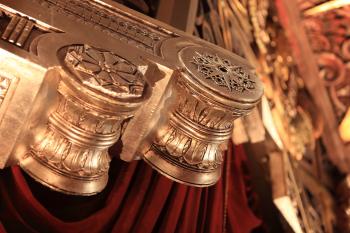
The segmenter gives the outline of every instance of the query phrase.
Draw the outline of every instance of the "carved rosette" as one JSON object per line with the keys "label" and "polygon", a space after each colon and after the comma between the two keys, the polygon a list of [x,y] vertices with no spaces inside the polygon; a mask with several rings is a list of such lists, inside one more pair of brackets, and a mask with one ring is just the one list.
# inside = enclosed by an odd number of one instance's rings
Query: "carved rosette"
{"label": "carved rosette", "polygon": [[68,194],[83,195],[91,195],[101,191],[107,183],[110,158],[107,149],[119,140],[128,120],[132,117],[135,111],[142,102],[145,83],[141,74],[134,65],[125,59],[113,53],[85,45],[68,47],[63,65],[67,71],[60,74],[62,78],[58,87],[59,98],[57,108],[49,117],[47,129],[38,142],[33,146],[31,151],[21,165],[27,172],[40,182],[52,188]]}
{"label": "carved rosette", "polygon": [[249,70],[247,65],[237,58],[228,55],[222,54],[215,50],[196,46],[186,48],[180,51],[179,57],[185,68],[183,72],[178,73],[177,81],[174,82],[173,93],[169,100],[171,104],[168,108],[163,110],[162,116],[167,114],[166,119],[156,131],[153,142],[143,159],[161,173],[173,180],[193,186],[204,187],[214,184],[220,177],[224,151],[227,141],[230,137],[233,125],[233,120],[248,113],[258,102],[262,94],[262,87],[256,76]]}

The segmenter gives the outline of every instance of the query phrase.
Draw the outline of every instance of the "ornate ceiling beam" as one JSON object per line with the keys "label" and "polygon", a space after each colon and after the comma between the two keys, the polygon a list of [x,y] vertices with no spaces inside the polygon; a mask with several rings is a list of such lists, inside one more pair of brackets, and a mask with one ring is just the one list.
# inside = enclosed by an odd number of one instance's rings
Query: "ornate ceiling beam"
{"label": "ornate ceiling beam", "polygon": [[[120,158],[126,161],[142,158],[157,171],[175,181],[198,187],[213,185],[220,177],[224,151],[231,136],[234,120],[249,113],[259,102],[263,92],[262,86],[252,67],[242,58],[228,51],[108,0],[24,0],[12,1],[0,0],[0,8],[3,12],[0,46],[14,61],[6,71],[0,82],[0,105],[13,107],[0,111],[0,117],[9,118],[12,122],[0,121],[0,143],[8,143],[0,149],[0,168],[9,165],[15,161],[34,179],[55,190],[74,195],[91,195],[101,191],[107,183],[110,158],[107,149],[117,142],[123,144]],[[11,91],[16,77],[22,87]],[[17,133],[13,136],[5,133],[11,129]],[[38,84],[23,86],[25,81]],[[27,59],[31,65],[26,67]]]}

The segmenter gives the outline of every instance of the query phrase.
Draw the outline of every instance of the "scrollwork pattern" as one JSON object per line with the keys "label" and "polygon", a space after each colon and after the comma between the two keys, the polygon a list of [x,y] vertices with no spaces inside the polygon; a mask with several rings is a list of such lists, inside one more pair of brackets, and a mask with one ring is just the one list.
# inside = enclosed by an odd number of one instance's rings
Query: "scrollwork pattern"
{"label": "scrollwork pattern", "polygon": [[304,18],[303,23],[309,37],[311,45],[317,57],[319,68],[319,76],[326,84],[330,94],[334,109],[340,122],[345,113],[350,106],[350,83],[347,77],[350,75],[350,43],[348,31],[350,30],[350,7],[346,6],[341,8],[335,9],[329,11],[321,12],[318,14]]}

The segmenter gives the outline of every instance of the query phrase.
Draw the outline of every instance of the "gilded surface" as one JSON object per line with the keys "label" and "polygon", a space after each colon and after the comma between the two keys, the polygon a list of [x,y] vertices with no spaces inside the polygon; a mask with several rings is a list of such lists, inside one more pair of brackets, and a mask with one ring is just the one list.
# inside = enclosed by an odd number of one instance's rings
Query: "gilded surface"
{"label": "gilded surface", "polygon": [[216,54],[202,54],[196,51],[196,55],[193,58],[192,62],[197,66],[197,70],[203,75],[205,79],[209,79],[219,86],[223,86],[233,93],[235,91],[242,92],[249,90],[254,89],[254,81],[251,80],[247,71],[242,67],[238,65],[232,65],[230,61],[226,59],[220,57]]}
{"label": "gilded surface", "polygon": [[101,32],[106,33],[124,43],[129,44],[143,50],[144,51],[153,54],[158,54],[157,50],[162,40],[171,36],[167,33],[161,32],[155,28],[149,28],[147,24],[143,24],[142,21],[125,13],[121,11],[115,12],[115,9],[110,9],[100,4],[96,1],[82,0],[32,0],[46,8],[55,10],[56,11],[72,17],[78,21],[88,24],[94,25],[94,28]]}
{"label": "gilded surface", "polygon": [[[276,157],[284,161],[280,164],[273,164],[269,172],[271,176],[274,194],[276,190],[281,192],[273,198],[282,214],[295,232],[333,232],[333,226],[335,218],[333,212],[333,200],[327,187],[328,178],[325,166],[319,139],[322,133],[324,122],[313,99],[309,97],[310,92],[305,86],[304,80],[312,80],[316,77],[306,76],[299,68],[297,62],[299,57],[293,57],[295,37],[288,38],[288,28],[282,28],[281,21],[291,20],[289,27],[302,27],[296,24],[297,20],[285,14],[287,10],[298,10],[286,1],[265,1],[251,0],[233,1],[227,0],[217,1],[201,1],[200,14],[196,21],[197,27],[196,34],[209,41],[245,56],[252,64],[256,64],[258,74],[264,81],[266,103],[262,106],[264,127],[271,137],[267,137],[265,142],[269,149],[274,144],[274,151],[280,151]],[[339,9],[342,13],[329,21],[320,20],[317,26],[311,23],[316,30],[332,31],[346,35],[347,24],[340,23],[346,16],[345,10]],[[339,62],[330,62],[330,57],[322,61],[320,75],[332,77],[342,73]],[[248,141],[251,133],[244,118],[241,125],[235,122],[235,135]],[[298,1],[303,10],[311,9],[315,4],[321,4],[326,1]],[[323,49],[328,48],[324,44],[312,37],[311,42],[316,44]],[[343,44],[342,40],[338,36],[337,39],[327,44]],[[284,4],[280,2],[286,2],[286,8],[279,12],[277,8]],[[332,27],[330,21],[339,22]],[[328,69],[331,64],[335,65],[333,70]],[[255,116],[254,123],[258,122],[259,117]],[[331,78],[333,82],[337,78]],[[342,49],[337,50],[340,54]],[[272,160],[271,154],[268,159]],[[281,172],[275,174],[276,170]]]}
{"label": "gilded surface", "polygon": [[24,17],[21,17],[17,15],[16,15],[11,18],[11,20],[7,26],[1,37],[3,39],[15,44],[20,47],[24,45],[24,44],[28,38],[34,26],[34,22]]}
{"label": "gilded surface", "polygon": [[46,70],[45,79],[49,83],[42,88],[33,112],[33,117],[22,131],[22,138],[31,139],[14,148],[21,151],[17,159],[23,169],[37,181],[53,189],[64,193],[76,195],[90,195],[100,192],[107,183],[110,158],[107,149],[121,139],[124,146],[130,148],[120,157],[129,161],[140,156],[161,173],[176,181],[196,186],[208,186],[214,184],[220,177],[224,149],[233,127],[232,120],[247,114],[259,103],[263,90],[261,84],[249,65],[244,59],[147,17],[136,13],[115,3],[98,1],[58,0],[0,1],[1,5],[6,15],[0,45],[14,49],[16,56],[29,58],[41,64]]}
{"label": "gilded surface", "polygon": [[3,77],[0,76],[0,106],[1,104],[6,96],[6,95],[11,83],[11,80],[9,78]]}
{"label": "gilded surface", "polygon": [[[199,47],[186,47],[179,52],[179,58],[186,68],[183,73],[179,73],[173,87],[173,93],[169,100],[171,104],[161,112],[170,111],[160,126],[155,130],[155,138],[150,148],[144,155],[145,160],[162,173],[180,182],[201,187],[214,184],[220,177],[225,145],[231,136],[233,121],[237,118],[248,114],[257,103],[262,93],[262,86],[254,87],[259,82],[257,78],[240,59],[220,53],[216,50]],[[167,161],[163,164],[160,160]]]}
{"label": "gilded surface", "polygon": [[[68,47],[64,60],[72,73],[62,74],[65,78],[60,83],[58,87],[58,104],[55,111],[49,116],[46,130],[38,141],[32,147],[31,151],[22,164],[23,169],[43,183],[59,191],[70,194],[90,195],[99,192],[102,186],[106,185],[110,159],[108,148],[118,141],[122,133],[124,122],[132,116],[132,110],[121,112],[110,112],[102,106],[91,102],[89,94],[82,91],[85,86],[94,90],[97,95],[106,95],[112,99],[124,99],[142,96],[145,83],[142,75],[135,66],[121,57],[107,51],[102,51],[87,45],[77,45]],[[51,172],[51,176],[57,176],[59,181],[55,184],[45,181],[37,171],[42,164]],[[78,180],[89,181],[96,184],[94,188],[82,187]],[[68,180],[74,185],[66,187],[63,183]],[[76,77],[80,82],[75,82]],[[113,107],[117,109],[118,105]]]}
{"label": "gilded surface", "polygon": [[80,78],[82,83],[98,91],[100,91],[108,95],[115,97],[141,97],[143,93],[145,82],[142,77],[142,74],[137,70],[136,66],[119,56],[113,53],[85,45],[69,47],[65,58],[65,62],[74,69],[80,72],[78,77]]}

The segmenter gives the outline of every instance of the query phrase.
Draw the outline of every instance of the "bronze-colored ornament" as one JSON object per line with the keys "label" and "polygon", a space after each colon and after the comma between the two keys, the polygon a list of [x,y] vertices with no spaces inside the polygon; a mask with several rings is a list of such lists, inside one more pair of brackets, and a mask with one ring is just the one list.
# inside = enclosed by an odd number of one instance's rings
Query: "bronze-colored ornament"
{"label": "bronze-colored ornament", "polygon": [[262,94],[262,89],[257,83],[257,77],[250,71],[248,66],[234,57],[222,54],[215,50],[195,46],[180,50],[179,57],[185,68],[184,72],[179,72],[176,78],[172,96],[168,98],[172,105],[162,111],[167,116],[163,123],[159,126],[155,133],[155,138],[150,148],[144,155],[144,160],[161,173],[176,181],[190,185],[202,187],[212,185],[220,178],[224,149],[227,141],[231,136],[233,120],[248,113],[258,102]]}
{"label": "bronze-colored ornament", "polygon": [[[207,186],[216,182],[220,176],[222,156],[226,141],[230,138],[234,119],[248,113],[259,101],[263,93],[262,86],[245,60],[229,52],[110,1],[66,0],[0,1],[0,8],[4,13],[1,46],[7,54],[0,49],[0,58],[7,61],[0,65],[5,72],[0,74],[0,101],[0,130],[0,166],[5,167],[17,163],[33,178],[54,190],[73,195],[90,195],[100,192],[107,184],[110,156],[107,149],[120,139],[123,146],[120,158],[128,162],[142,157],[156,169],[176,181],[198,186]],[[11,128],[15,128],[9,134],[2,133]],[[14,104],[20,104],[21,109],[16,108]],[[40,12],[40,19],[36,18]]]}
{"label": "bronze-colored ornament", "polygon": [[110,158],[107,150],[119,139],[127,121],[140,104],[145,87],[145,82],[142,75],[135,66],[123,58],[110,52],[84,45],[77,45],[68,48],[64,62],[70,73],[59,73],[62,80],[58,85],[59,102],[55,111],[49,116],[47,129],[38,142],[34,144],[24,160],[20,162],[21,167],[36,180],[56,190],[70,194],[90,195],[101,191],[107,183]]}

